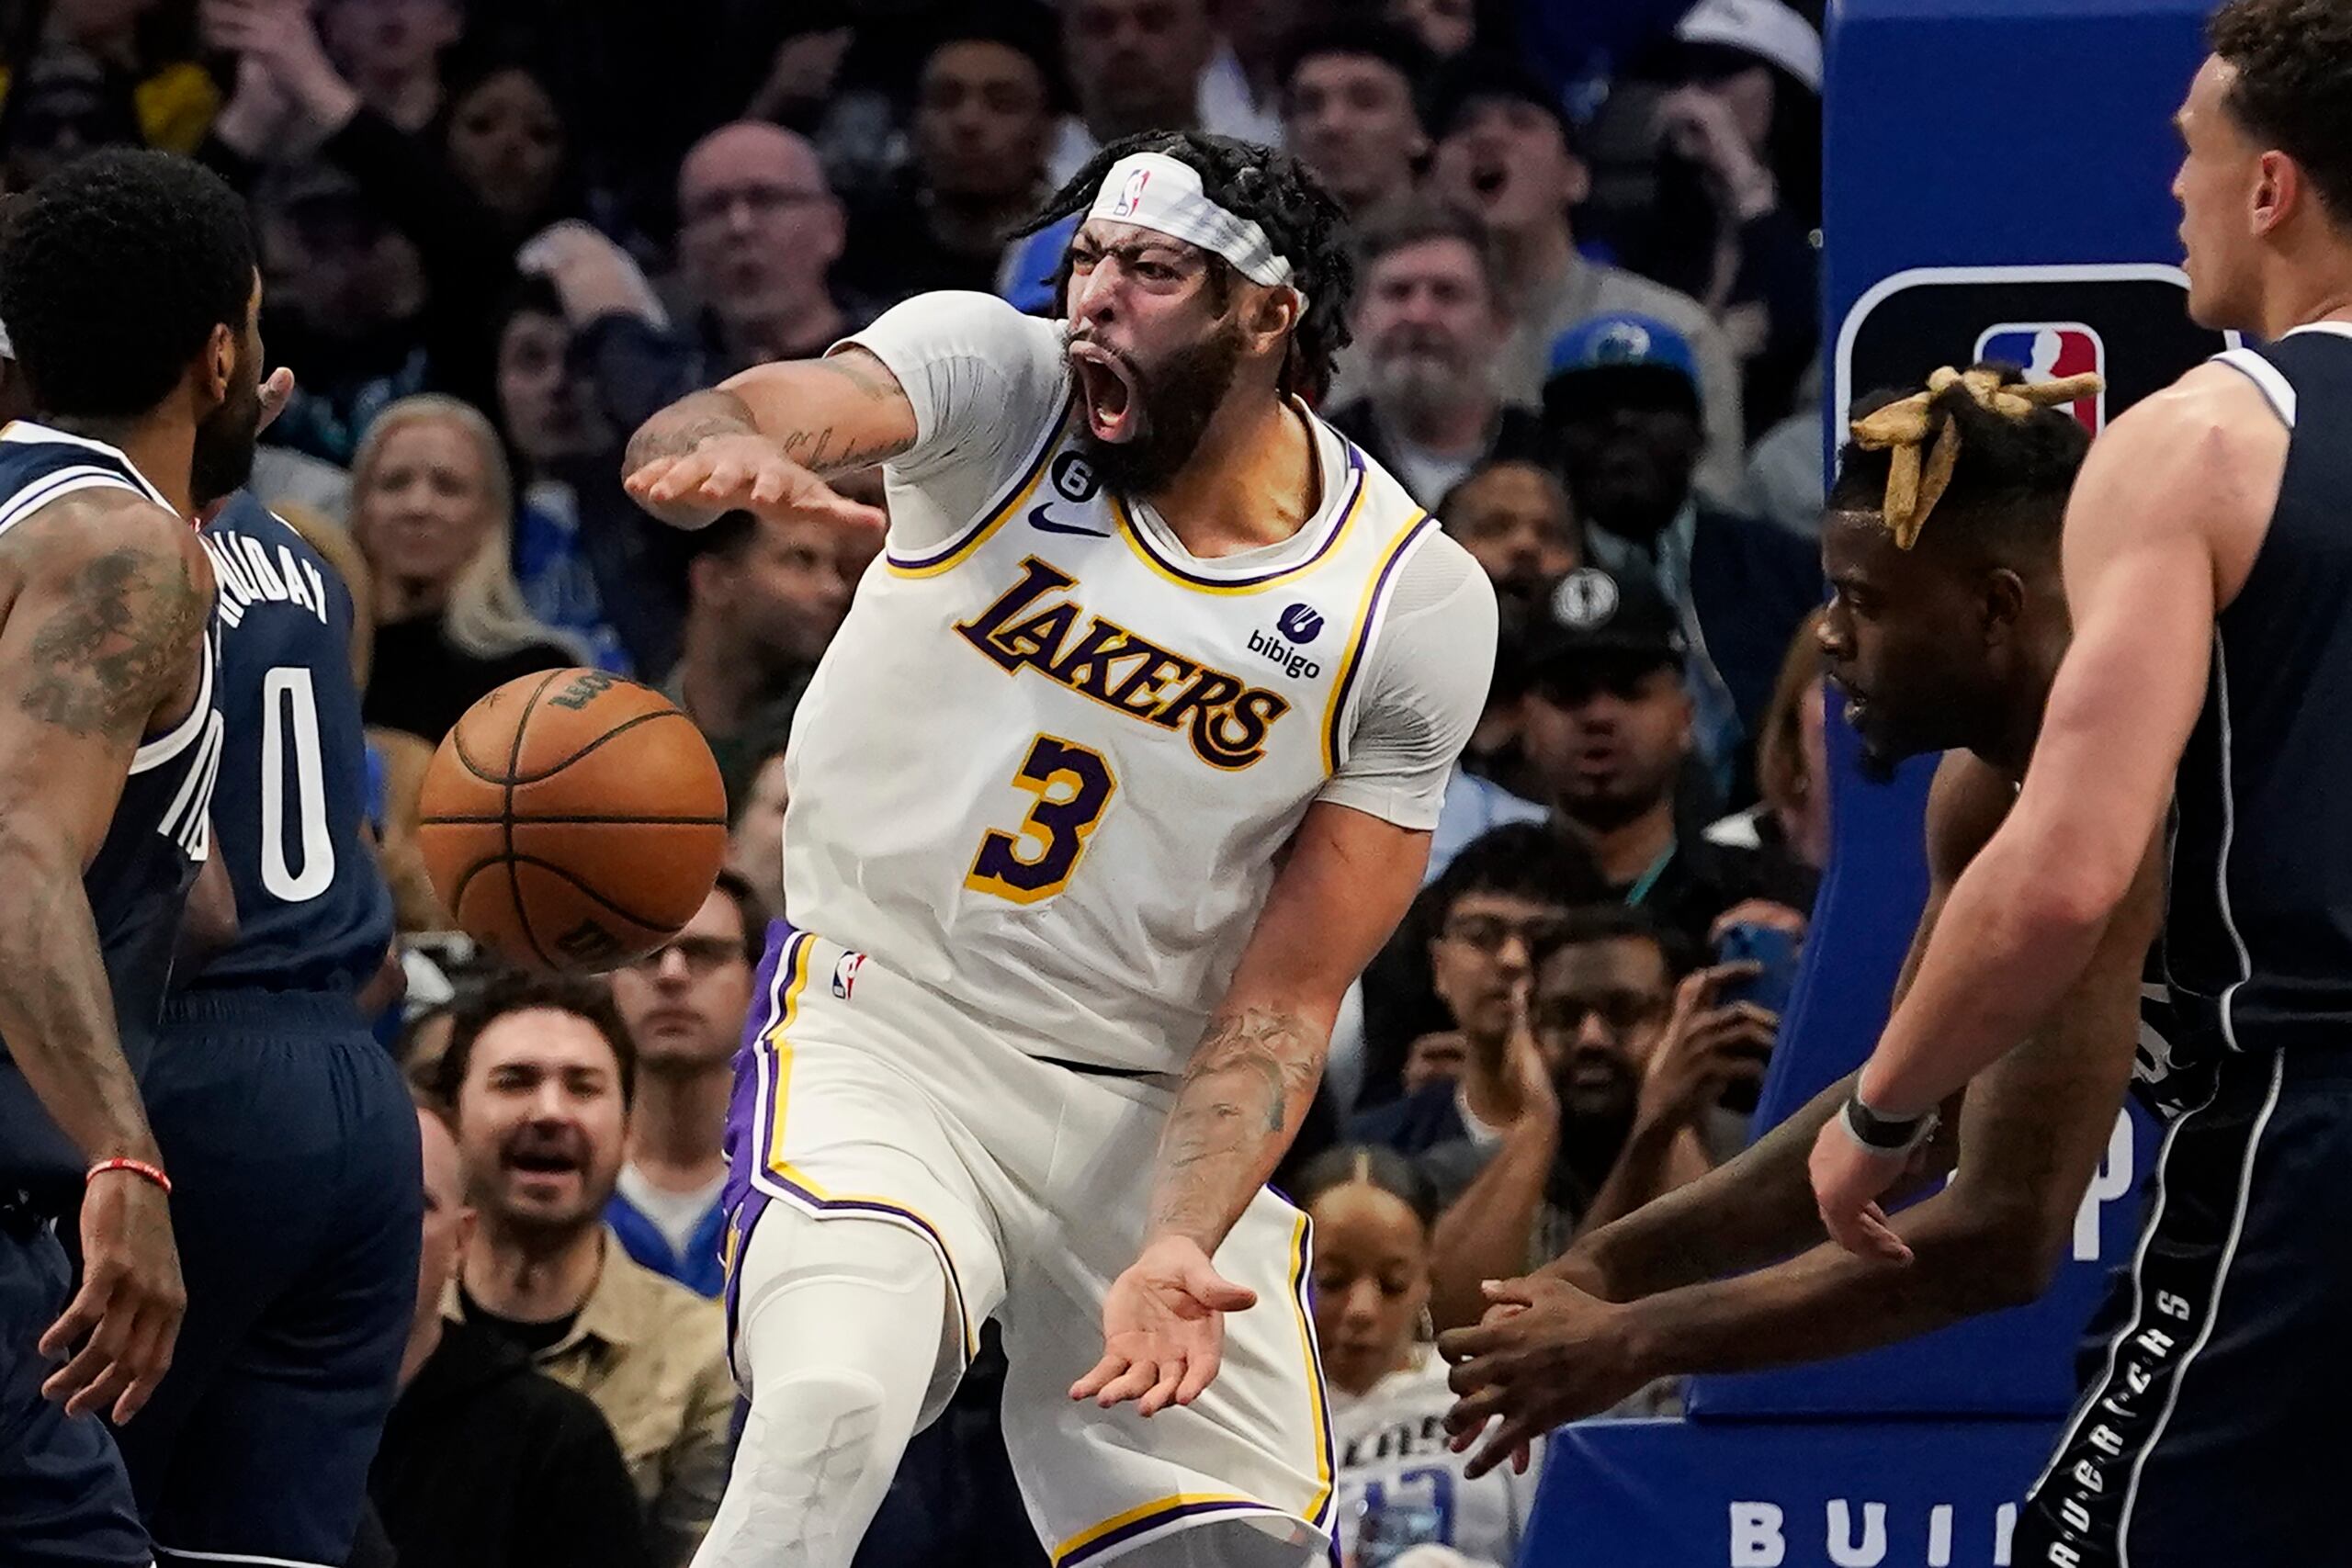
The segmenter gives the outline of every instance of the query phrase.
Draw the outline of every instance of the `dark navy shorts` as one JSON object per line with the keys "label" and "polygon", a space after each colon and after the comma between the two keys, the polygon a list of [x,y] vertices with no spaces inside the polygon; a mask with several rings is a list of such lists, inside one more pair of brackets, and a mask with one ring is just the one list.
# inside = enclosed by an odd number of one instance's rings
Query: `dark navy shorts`
{"label": "dark navy shorts", "polygon": [[2345,1415],[2352,1386],[2352,1052],[2227,1055],[2166,1130],[2134,1258],[2093,1324],[2100,1334],[2086,1359],[2085,1392],[2019,1517],[2010,1561],[2018,1568],[2300,1568],[2344,1562]]}
{"label": "dark navy shorts", "polygon": [[170,1370],[152,1403],[117,1435],[161,1563],[342,1564],[350,1548],[417,1299],[422,1196],[415,1111],[398,1069],[348,999],[312,993],[198,990],[172,1003],[141,1089],[175,1188],[171,1210],[190,1304]]}
{"label": "dark navy shorts", "polygon": [[39,1391],[57,1364],[44,1359],[35,1347],[70,1298],[71,1265],[50,1223],[17,1204],[13,1194],[0,1194],[0,1562],[17,1568],[143,1568],[152,1556],[114,1441],[96,1416],[69,1418]]}

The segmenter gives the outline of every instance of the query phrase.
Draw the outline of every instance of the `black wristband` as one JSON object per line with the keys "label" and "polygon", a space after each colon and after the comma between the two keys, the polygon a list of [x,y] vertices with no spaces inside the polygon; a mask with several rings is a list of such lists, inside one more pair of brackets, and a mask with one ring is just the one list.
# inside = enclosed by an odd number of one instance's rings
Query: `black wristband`
{"label": "black wristband", "polygon": [[1912,1118],[1899,1119],[1885,1117],[1871,1110],[1857,1094],[1849,1096],[1841,1114],[1846,1129],[1858,1144],[1873,1152],[1889,1155],[1909,1153],[1932,1135],[1938,1120],[1932,1110]]}

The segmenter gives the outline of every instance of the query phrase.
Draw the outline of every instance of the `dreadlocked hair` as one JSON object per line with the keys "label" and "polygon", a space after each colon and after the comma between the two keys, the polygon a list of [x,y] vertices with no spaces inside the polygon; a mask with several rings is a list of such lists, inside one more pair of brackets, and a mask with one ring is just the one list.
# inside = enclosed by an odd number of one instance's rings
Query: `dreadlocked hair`
{"label": "dreadlocked hair", "polygon": [[2015,365],[1978,364],[1963,373],[1947,367],[1935,373],[1924,389],[1878,392],[1859,401],[1827,503],[1833,511],[1881,512],[1899,547],[1913,548],[1930,513],[1939,521],[1937,532],[2001,550],[2055,551],[2068,493],[2089,446],[2089,432],[2060,405],[2099,389],[2096,376],[2030,385]]}
{"label": "dreadlocked hair", "polygon": [[[1337,354],[1352,339],[1348,321],[1355,278],[1343,210],[1319,181],[1295,158],[1281,151],[1224,136],[1189,131],[1145,131],[1103,146],[1014,236],[1033,234],[1090,209],[1105,175],[1119,160],[1142,152],[1173,156],[1197,172],[1207,197],[1237,215],[1254,221],[1264,231],[1275,254],[1287,258],[1308,306],[1293,331],[1279,383],[1282,391],[1316,402],[1328,391]],[[1208,255],[1210,283],[1220,304],[1238,275],[1223,257]],[[1052,280],[1057,305],[1065,300],[1072,265],[1067,252]]]}

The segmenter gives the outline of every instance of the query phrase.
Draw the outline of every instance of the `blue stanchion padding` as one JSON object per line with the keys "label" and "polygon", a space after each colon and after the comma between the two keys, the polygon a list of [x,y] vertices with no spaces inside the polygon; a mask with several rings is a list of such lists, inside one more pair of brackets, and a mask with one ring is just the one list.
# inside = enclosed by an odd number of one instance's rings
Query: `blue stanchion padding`
{"label": "blue stanchion padding", "polygon": [[2048,1456],[2054,1423],[1988,1420],[1951,1422],[1774,1422],[1693,1424],[1672,1421],[1590,1421],[1562,1429],[1552,1438],[1519,1568],[1989,1568],[2007,1564],[2017,1502]]}
{"label": "blue stanchion padding", "polygon": [[2177,210],[2168,192],[2180,151],[2168,123],[2202,55],[2201,30],[2211,0],[1845,0],[1830,12],[1825,104],[1826,322],[1838,322],[1870,287],[1905,268],[1925,266],[2177,261]]}

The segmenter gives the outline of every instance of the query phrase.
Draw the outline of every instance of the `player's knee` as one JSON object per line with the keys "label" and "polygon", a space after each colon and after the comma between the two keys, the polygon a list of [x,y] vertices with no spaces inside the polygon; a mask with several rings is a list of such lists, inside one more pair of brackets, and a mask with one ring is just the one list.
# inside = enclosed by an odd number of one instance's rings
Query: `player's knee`
{"label": "player's knee", "polygon": [[878,1461],[886,1468],[894,1465],[905,1436],[888,1434],[890,1393],[878,1377],[862,1369],[826,1364],[796,1370],[768,1381],[746,1422],[737,1465],[739,1479],[748,1459],[755,1472],[750,1479],[758,1493],[795,1496],[812,1508],[824,1500],[820,1495],[826,1484],[851,1486]]}
{"label": "player's knee", "polygon": [[[820,1221],[796,1211],[761,1217],[739,1275],[736,1357],[756,1401],[765,1407],[775,1389],[804,1377],[867,1376],[888,1392],[889,1421],[904,1427],[900,1440],[931,1415],[937,1386],[960,1367],[961,1329],[940,1257],[925,1240],[892,1224],[852,1220]],[[814,1396],[839,1405],[845,1395],[820,1391]],[[928,1359],[917,1348],[927,1345],[937,1348]]]}

